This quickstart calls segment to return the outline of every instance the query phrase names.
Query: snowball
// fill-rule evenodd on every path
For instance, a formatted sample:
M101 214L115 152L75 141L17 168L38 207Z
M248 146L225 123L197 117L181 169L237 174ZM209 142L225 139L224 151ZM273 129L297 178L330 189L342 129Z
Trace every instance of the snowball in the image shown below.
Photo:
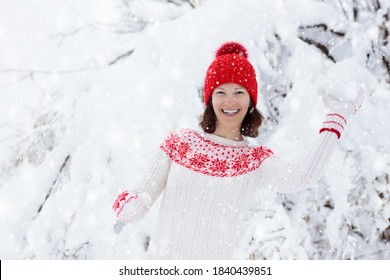
M355 99L359 90L361 89L367 92L372 86L374 77L369 71L361 66L353 60L347 59L332 65L321 79L319 83L321 87L327 90L331 96L343 101L351 101Z

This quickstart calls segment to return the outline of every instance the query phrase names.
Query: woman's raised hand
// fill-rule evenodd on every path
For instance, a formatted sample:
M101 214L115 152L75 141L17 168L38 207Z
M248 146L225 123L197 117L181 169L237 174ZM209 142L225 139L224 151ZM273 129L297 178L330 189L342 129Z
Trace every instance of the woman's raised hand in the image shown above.
M321 95L324 105L332 111L338 112L349 115L356 114L356 113L360 108L364 100L365 95L365 91L364 87L360 87L357 93L355 98L352 100L347 100L339 99L333 95L326 89L322 87L318 88L318 93Z

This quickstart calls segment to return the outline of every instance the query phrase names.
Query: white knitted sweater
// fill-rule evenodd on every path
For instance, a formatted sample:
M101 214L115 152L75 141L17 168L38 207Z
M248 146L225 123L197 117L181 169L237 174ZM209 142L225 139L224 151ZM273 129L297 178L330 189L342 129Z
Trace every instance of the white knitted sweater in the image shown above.
M333 133L335 129L341 133L345 119L338 115L330 114L324 123L325 132L319 135L318 142L309 156L293 164L289 164L273 154L271 150L262 146L258 147L250 146L247 140L234 141L211 134L203 133L188 129L184 129L172 132L164 141L144 181L133 191L126 191L119 196L113 207L119 220L123 222L133 221L143 216L155 200L163 193L156 235L152 236L148 252L148 259L234 259L241 230L241 224L255 192L259 188L270 188L280 192L292 192L300 190L316 182L338 139L337 133Z

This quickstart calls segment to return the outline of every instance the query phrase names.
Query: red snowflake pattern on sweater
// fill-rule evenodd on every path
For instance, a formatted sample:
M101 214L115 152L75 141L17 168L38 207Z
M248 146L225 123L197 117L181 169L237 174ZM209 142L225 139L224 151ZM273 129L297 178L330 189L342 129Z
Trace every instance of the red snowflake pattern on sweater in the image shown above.
M258 168L264 160L273 154L271 150L263 146L255 147L249 146L237 147L220 144L207 139L194 130L188 129L172 132L165 140L160 147L174 162L196 172L211 176L222 177L231 177L245 174Z
M207 154L198 153L194 153L193 156L194 157L189 158L190 165L194 167L199 169L206 168L206 163L210 161Z
M189 144L184 142L180 142L178 146L178 155L181 159L185 158L187 153L190 149L190 148Z
M246 154L242 154L238 156L234 159L234 161L233 168L237 171L244 169L248 169L249 168L250 160L249 158L250 156Z
M227 162L226 160L221 160L217 158L218 159L213 160L212 162L212 166L210 168L212 172L220 172L224 173L228 169Z

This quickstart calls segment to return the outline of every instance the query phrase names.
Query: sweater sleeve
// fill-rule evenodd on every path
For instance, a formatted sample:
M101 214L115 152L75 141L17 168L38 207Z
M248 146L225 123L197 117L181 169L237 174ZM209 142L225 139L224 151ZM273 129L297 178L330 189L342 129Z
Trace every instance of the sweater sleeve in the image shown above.
M286 193L298 191L309 187L318 181L324 168L328 161L338 141L346 123L346 121L344 117L338 114L327 114L316 143L308 153L295 160L293 164L285 161L275 155L271 156L262 163L258 170L257 178L260 178L259 187L263 187L276 190L275 191Z
M259 186L264 187L285 193L290 192L295 192L306 188L318 181L325 165L326 165L337 142L337 136L331 132L325 132L320 135L319 140L312 151L305 157L297 159L294 164L287 162L275 155L271 156L263 162L258 170L260 178Z
M171 163L170 158L160 149L159 149L144 179L131 191L127 190L120 194L113 204L113 209L117 219L124 223L135 221L144 216L165 188Z

